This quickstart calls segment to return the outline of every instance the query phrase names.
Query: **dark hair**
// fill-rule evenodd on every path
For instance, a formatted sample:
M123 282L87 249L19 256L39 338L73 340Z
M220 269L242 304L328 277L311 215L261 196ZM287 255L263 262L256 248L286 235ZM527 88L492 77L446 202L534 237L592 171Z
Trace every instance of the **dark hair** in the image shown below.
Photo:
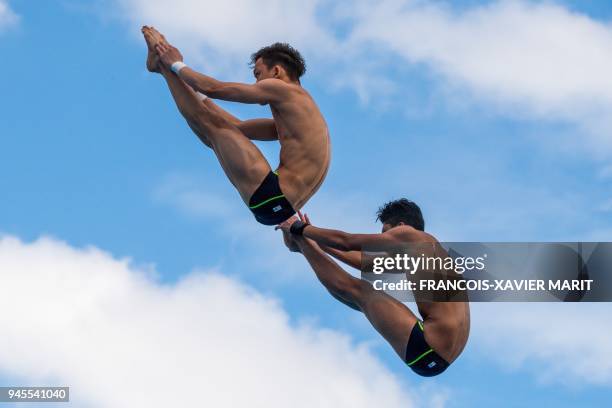
M250 63L252 67L260 57L268 68L270 68L277 64L282 66L286 71L291 80L298 80L306 71L306 65L304 60L300 53L297 50L286 43L277 42L269 46L264 47L252 54Z
M424 231L425 224L421 210L417 204L405 198L401 198L401 199L388 202L378 209L377 214L377 220L380 220L384 224L388 224L393 226L397 226L401 222L411 226L420 231Z

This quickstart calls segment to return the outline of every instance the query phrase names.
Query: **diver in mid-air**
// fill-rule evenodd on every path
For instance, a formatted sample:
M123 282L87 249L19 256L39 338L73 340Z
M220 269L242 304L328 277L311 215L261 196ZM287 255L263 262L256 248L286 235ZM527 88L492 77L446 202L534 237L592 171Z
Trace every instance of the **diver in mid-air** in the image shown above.
M430 377L440 374L460 355L466 345L470 328L470 311L465 292L440 302L435 298L438 294L446 297L447 293L436 293L432 296L416 295L415 299L422 321L405 305L383 291L375 289L369 281L354 277L342 269L328 254L357 269L361 269L366 264L363 251L374 248L390 248L412 246L418 249L419 255L444 258L448 256L436 238L424 231L424 221L420 208L413 202L406 199L402 199L386 203L378 212L378 219L383 224L381 234L352 234L336 230L319 228L311 225L307 216L293 217L276 227L283 230L285 242L291 251L302 253L314 271L318 279L335 298L350 307L362 312L372 325L385 339L405 363L417 374ZM417 276L428 279L440 276L439 271L431 270L417 271ZM452 271L443 275L445 279L454 279L458 276Z
M287 44L277 43L259 50L250 57L256 82L252 84L220 81L197 72L184 64L182 54L167 42L163 35L153 28L145 26L142 31L148 47L147 68L152 72L160 73L166 80L178 109L200 140L214 151L226 175L259 222L266 225L276 225L286 220L302 207L318 189L326 176L330 160L330 144L328 127L314 100L301 85L300 78L305 72L305 63L299 52ZM273 118L240 120L217 105L209 98L252 104L269 105ZM270 141L278 140L281 146L279 167L274 171L252 140Z

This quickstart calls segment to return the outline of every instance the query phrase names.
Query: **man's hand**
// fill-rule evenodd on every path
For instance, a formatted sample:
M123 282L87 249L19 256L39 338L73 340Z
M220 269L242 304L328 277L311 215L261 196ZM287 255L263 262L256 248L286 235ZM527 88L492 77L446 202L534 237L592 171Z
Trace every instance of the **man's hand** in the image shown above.
M307 214L303 214L299 211L297 211L297 213L299 217L300 221L311 225L311 223Z
M283 232L283 238L284 242L288 249L292 252L301 252L300 248L295 240L294 236L287 232Z
M282 230L284 243L291 252L301 252L295 240L295 238L290 232L290 226L299 219L295 216L293 216L282 223L276 226L274 230Z
M290 234L290 229L292 224L298 221L298 217L294 216L291 217L275 227L275 230L279 230L279 229L283 231L283 233Z
M172 45L163 43L158 43L155 48L159 56L162 63L169 68L170 68L172 64L178 61L183 62L183 57L179 50Z
M307 215L303 214L299 211L297 211L297 218L295 215L291 217L282 223L276 226L274 230L281 230L284 232L290 233L290 229L293 224L298 221L301 221L307 224L311 225L310 221Z

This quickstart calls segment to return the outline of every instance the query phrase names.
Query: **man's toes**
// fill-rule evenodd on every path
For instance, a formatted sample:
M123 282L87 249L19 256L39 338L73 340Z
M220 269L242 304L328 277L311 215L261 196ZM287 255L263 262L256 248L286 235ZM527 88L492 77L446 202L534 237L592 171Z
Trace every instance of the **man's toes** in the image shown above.
M152 32L158 40L165 40L164 36L156 29L153 27L151 27L151 30Z
M155 51L155 46L159 43L154 36L150 31L146 31L148 32L143 33L145 40L150 51Z

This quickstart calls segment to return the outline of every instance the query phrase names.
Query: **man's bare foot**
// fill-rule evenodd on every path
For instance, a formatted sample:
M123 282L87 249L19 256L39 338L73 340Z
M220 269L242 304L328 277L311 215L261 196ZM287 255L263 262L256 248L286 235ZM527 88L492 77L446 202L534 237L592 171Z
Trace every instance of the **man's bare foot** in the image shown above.
M156 43L163 44L168 46L170 45L163 34L162 34L154 27L148 27L152 35L156 42Z
M154 47L158 44L158 37L152 32L150 27L144 26L141 30L144 36L148 49L146 64L147 69L151 72L160 73L160 59Z

